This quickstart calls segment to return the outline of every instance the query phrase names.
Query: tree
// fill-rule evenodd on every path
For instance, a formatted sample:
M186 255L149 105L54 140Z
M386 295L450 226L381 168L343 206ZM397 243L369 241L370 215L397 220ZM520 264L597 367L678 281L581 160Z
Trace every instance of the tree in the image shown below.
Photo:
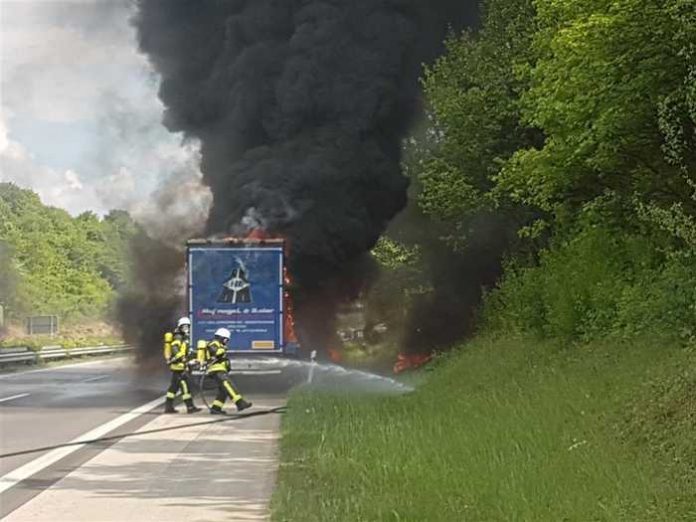
M0 240L0 306L10 309L14 311L21 306L19 297L17 292L17 288L19 283L19 277L13 260L12 251L7 243Z
M422 188L419 198L420 205L428 215L445 222L455 231L451 240L458 242L470 235L472 227L484 214L494 219L512 220L518 225L528 219L526 209L512 203L506 194L495 191L496 179L504 163L519 149L541 144L542 136L537 130L522 123L519 100L529 81L515 72L531 60L531 42L535 28L535 12L532 0L491 0L486 2L481 31L449 36L446 45L446 54L427 70L423 82L430 110L430 128L425 132L426 139L420 159L418 180Z
M695 78L694 23L696 4L693 0L605 0L588 2L577 0L538 0L537 5L540 28L533 41L538 58L528 71L532 87L521 96L525 122L543 130L547 138L542 147L526 147L517 152L498 178L500 187L518 201L560 214L572 215L589 202L608 194L623 200L637 199L662 205L680 202L692 211L696 211L688 182L694 170L694 82ZM628 214L626 222L636 214L630 205L618 205Z
M431 67L426 69L423 82L428 105L428 116L423 129L407 143L404 166L413 181L411 195L420 208L409 208L392 223L389 230L390 236L409 246L418 245L421 260L411 281L409 305L405 318L401 349L407 352L420 352L446 348L459 338L473 333L483 288L490 288L500 276L502 259L506 252L521 247L517 234L519 228L533 220L534 214L502 193L496 192L496 177L505 161L519 148L542 143L539 131L521 124L519 96L526 89L527 79L515 74L518 68L529 60L531 39L535 28L533 0L489 0L485 4L482 29L450 35L446 42L446 53Z
M7 183L0 183L0 243L3 247L0 257L1 280L0 291L9 293L14 290L15 309L20 303L28 313L58 313L68 318L81 316L100 317L114 296L114 290L122 285L127 275L128 257L128 241L136 227L126 213L114 212L102 220L93 213L87 211L74 219L64 210L44 206L36 194Z

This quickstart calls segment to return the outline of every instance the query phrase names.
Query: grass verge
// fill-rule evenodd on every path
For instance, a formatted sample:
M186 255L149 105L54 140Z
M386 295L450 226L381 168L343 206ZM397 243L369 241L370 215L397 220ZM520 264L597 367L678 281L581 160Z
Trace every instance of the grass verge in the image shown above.
M21 347L27 347L33 350L38 350L45 346L60 346L67 349L94 346L111 346L123 344L124 342L120 337L113 336L33 336L31 337L11 338L3 339L0 343L0 351L4 348Z
M696 354L691 350L654 342L596 345L570 349L524 340L483 338L442 360L413 394L399 397L341 396L300 392L291 397L283 423L279 483L271 505L275 521L462 521L484 521L696 520L696 442L693 435L696 424Z

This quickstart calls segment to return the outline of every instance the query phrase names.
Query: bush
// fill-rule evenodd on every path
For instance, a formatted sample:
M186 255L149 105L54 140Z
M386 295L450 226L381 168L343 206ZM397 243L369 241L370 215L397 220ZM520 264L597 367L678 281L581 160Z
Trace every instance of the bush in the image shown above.
M531 267L511 264L497 289L488 295L485 304L485 315L490 329L521 333L530 333L540 337L560 339L567 342L593 340L608 336L630 337L645 333L691 338L696 330L695 312L696 294L696 268L689 253L669 252L657 247L649 237L624 232L618 233L607 227L587 227L570 240L542 252L538 266Z

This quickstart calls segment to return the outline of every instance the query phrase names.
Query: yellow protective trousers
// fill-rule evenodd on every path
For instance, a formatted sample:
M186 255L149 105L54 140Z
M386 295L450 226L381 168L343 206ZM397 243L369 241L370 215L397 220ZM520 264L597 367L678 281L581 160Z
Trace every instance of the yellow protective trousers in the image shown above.
M212 403L212 407L220 410L229 396L235 404L242 396L236 390L231 380L227 374L223 372L215 372L208 375L217 381L218 391L215 401Z
M170 385L167 391L166 397L168 401L173 400L178 392L181 391L182 395L182 399L186 402L190 401L192 398L190 391L190 382L189 375L184 371L172 371Z

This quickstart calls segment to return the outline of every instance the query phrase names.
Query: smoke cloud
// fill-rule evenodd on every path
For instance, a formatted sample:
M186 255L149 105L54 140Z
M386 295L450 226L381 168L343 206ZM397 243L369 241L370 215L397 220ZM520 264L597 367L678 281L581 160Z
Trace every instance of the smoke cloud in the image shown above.
M36 191L46 204L64 208L74 215L88 210L103 214L114 208L126 209L136 218L154 213L148 197L171 171L188 171L187 182L200 184L196 147L181 147L181 136L169 132L161 123L162 103L157 97L158 80L146 58L136 48L134 28L128 23L135 9L130 0L35 0L3 1L0 11L0 181L9 181Z
M476 2L404 0L231 0L227 1L167 0L138 0L135 21L139 45L161 76L159 95L166 108L163 121L168 129L200 141L202 182L212 190L212 204L205 231L209 235L237 234L245 226L259 226L288 239L290 247L289 269L294 279L294 296L301 339L306 347L324 348L331 343L333 313L339 302L356 296L375 272L366 255L394 216L405 206L408 181L401 171L401 142L420 109L419 77L422 64L436 56L448 26L456 28L475 20Z

